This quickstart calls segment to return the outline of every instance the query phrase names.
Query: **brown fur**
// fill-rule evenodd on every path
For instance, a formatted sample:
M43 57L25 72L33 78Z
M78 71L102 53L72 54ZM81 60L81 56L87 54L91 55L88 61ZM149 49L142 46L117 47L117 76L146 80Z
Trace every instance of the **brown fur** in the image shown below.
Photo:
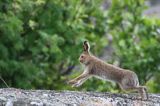
M86 41L84 41L83 46L84 51L83 52L80 56L79 59L80 62L85 65L85 69L83 73L81 75L74 79L70 81L69 80L69 84L72 84L73 87L77 87L83 84L88 78L92 76L111 81L118 83L121 89L126 90L135 90L139 91L140 94L142 99L147 99L148 97L147 93L146 88L145 86L139 86L139 83L137 75L132 71L120 68L110 64L106 63L105 62L90 54L89 49L90 51L90 46L88 42Z

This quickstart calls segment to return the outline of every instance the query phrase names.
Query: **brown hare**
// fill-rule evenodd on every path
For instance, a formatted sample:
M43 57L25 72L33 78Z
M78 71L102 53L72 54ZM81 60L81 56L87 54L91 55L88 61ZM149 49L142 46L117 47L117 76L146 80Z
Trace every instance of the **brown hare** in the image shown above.
M139 81L137 75L132 71L120 68L110 64L106 63L105 62L90 54L90 46L88 42L86 41L84 41L83 46L83 52L80 56L79 59L80 63L84 64L85 68L83 73L81 75L67 83L72 84L72 87L77 87L81 85L89 78L93 76L98 78L103 79L110 81L116 82L120 87L123 90L136 90L140 93L141 99L147 99L148 97L147 90L145 86L141 86L139 85Z

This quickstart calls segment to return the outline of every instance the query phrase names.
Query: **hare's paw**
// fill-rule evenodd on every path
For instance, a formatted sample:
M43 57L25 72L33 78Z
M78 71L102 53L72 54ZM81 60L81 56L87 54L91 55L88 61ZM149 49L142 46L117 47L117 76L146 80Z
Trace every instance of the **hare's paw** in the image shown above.
M71 84L71 85L76 83L76 81L75 80L71 80L67 82L67 84Z
M79 87L81 84L77 82L78 83L75 83L71 86L74 87Z

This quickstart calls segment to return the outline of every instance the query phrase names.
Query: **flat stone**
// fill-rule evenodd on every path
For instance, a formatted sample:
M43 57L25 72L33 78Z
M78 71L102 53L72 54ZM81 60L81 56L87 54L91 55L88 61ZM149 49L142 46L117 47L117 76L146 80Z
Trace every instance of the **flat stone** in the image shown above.
M147 100L140 100L138 94L124 94L116 93L118 94L113 93L109 93L105 92L106 93L96 92L88 92L68 91L64 91L44 90L26 90L11 88L2 88L4 89L0 89L0 106L160 106L160 94L149 94L149 99Z

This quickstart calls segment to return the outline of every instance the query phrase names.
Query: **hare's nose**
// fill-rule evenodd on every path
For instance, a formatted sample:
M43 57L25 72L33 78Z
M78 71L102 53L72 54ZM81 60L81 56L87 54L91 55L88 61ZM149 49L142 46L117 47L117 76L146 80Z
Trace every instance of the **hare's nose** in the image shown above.
M81 62L84 61L80 59L79 61Z

